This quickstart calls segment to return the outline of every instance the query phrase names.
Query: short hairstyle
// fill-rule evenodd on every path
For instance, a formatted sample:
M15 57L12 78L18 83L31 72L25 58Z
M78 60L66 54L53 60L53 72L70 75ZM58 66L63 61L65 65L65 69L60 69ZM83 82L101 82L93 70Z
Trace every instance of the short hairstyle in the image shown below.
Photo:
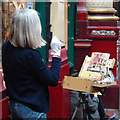
M16 10L12 17L10 28L9 37L10 42L15 46L17 47L21 47L25 48L23 47L37 48L45 45L46 43L47 42L43 40L41 36L42 26L41 28L41 23L39 18L38 13L36 10L32 9L29 9L28 8L24 9Z

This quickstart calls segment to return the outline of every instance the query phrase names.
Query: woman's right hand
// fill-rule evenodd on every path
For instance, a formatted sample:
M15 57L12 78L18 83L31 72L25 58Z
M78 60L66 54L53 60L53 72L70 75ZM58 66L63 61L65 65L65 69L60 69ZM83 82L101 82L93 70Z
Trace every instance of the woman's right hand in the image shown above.
M51 55L53 55L53 57L57 57L55 56L60 57L61 53L61 48L62 44L60 40L55 36L53 36L51 43L51 48L52 50Z

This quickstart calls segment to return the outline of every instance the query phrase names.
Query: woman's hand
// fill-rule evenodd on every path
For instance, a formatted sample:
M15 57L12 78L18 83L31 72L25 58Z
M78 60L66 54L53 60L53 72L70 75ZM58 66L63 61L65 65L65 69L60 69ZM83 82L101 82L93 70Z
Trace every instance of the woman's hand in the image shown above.
M57 57L55 56L60 57L61 52L61 48L62 44L59 39L55 36L54 35L51 42L51 46L52 52L50 53L54 56L52 57Z

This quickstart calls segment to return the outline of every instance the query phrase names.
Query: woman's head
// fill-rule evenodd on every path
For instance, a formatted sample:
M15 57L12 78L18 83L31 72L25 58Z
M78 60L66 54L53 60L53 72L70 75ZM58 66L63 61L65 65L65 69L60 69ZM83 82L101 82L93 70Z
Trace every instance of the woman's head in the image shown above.
M47 43L42 39L41 35L41 32L42 30L40 21L37 11L36 11L32 9L27 9L28 8L24 9L21 9L16 11L13 15L11 23L9 37L10 41L14 46L19 47L17 46L22 47L24 47L37 48L45 45Z

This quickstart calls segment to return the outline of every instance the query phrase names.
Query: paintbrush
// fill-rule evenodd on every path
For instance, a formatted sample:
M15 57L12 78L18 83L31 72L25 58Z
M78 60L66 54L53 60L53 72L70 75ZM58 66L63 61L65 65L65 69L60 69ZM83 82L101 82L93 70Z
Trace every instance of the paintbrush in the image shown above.
M40 33L43 35L44 35L49 38L52 39L52 36L48 35L44 33ZM64 44L66 44L66 42L62 40L59 41L62 42Z

